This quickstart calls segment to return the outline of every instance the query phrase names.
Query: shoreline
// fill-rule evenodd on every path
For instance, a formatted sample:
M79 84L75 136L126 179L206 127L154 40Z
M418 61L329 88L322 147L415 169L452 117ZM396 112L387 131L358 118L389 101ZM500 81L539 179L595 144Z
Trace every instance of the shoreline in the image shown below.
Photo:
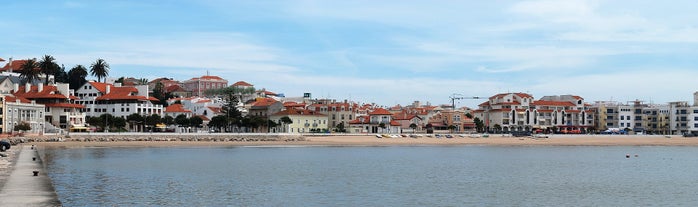
M277 135L275 139L265 138L231 139L227 139L225 135L213 135L219 138L202 138L198 139L161 137L150 135L140 135L151 137L143 138L135 138L131 135L121 135L108 138L97 138L86 140L82 138L70 138L60 139L52 138L45 140L35 140L31 143L38 146L51 147L185 147L192 146L196 147L217 146L272 146L276 145L285 146L447 146L470 145L499 146L698 146L698 138L687 138L679 136L672 136L668 138L663 135L552 135L548 138L518 137L506 137L499 135L491 135L487 138L456 137L450 138L421 137L417 138L404 137L396 138L378 138L373 135L323 135L301 136L295 135L291 136ZM101 137L93 134L92 137Z

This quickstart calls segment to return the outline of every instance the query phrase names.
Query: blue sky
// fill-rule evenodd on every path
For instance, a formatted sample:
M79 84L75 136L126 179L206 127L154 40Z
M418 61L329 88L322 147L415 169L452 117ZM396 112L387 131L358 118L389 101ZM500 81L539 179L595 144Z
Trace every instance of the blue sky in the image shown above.
M483 1L343 1L321 0L286 1L16 1L4 2L0 14L0 57L20 59L52 55L68 69L77 64L89 65L98 58L104 58L111 66L110 76L146 78L168 77L183 80L204 75L208 72L234 82L243 80L271 91L297 97L310 91L314 98L347 99L384 105L407 104L417 100L434 104L449 103L449 95L455 93L471 96L488 96L504 92L527 92L537 97L570 94L582 96L589 102L604 100L627 101L638 99L648 102L692 101L698 75L698 2L690 0L665 2L646 0L624 1L585 0ZM483 100L463 100L457 104L475 107Z

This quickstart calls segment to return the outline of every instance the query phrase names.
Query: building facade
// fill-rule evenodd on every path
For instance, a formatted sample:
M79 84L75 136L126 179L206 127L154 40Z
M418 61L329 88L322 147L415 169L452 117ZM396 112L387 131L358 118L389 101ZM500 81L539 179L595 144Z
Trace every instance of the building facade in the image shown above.
M192 96L196 96L203 97L206 90L213 89L219 89L223 88L228 87L228 81L217 76L205 75L207 76L202 76L197 78L193 78L185 81L182 84L185 90L191 92Z

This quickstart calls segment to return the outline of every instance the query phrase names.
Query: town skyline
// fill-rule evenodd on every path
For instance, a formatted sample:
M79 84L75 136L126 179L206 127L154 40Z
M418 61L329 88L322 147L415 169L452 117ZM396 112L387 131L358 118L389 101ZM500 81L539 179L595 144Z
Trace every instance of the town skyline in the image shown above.
M68 69L77 64L88 65L95 59L102 58L111 64L111 77L132 77L152 79L163 77L185 80L209 74L219 76L232 82L243 81L289 96L300 96L308 91L315 98L327 98L385 105L407 104L418 101L435 105L450 104L449 95L456 93L466 96L488 97L494 94L513 92L531 93L536 97L571 94L584 97L587 102L611 100L621 102L640 100L650 103L663 104L674 101L691 101L693 92L692 78L698 75L694 47L698 40L695 22L698 18L690 9L697 2L683 1L666 4L650 1L527 1L425 3L314 1L270 2L185 2L73 1L35 1L31 2L5 2L0 27L13 29L0 40L0 57L17 59L38 58L46 54L53 56ZM485 100L459 100L456 105L474 108Z

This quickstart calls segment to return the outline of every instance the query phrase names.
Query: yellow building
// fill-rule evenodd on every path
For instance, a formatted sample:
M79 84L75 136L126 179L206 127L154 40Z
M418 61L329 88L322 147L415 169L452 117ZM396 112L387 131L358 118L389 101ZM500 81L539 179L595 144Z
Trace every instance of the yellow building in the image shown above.
M269 117L269 120L273 121L280 125L270 131L273 132L298 133L325 132L329 130L328 123L328 116L317 112L303 109L287 108L287 109L274 114ZM288 117L292 123L283 123L283 117Z

